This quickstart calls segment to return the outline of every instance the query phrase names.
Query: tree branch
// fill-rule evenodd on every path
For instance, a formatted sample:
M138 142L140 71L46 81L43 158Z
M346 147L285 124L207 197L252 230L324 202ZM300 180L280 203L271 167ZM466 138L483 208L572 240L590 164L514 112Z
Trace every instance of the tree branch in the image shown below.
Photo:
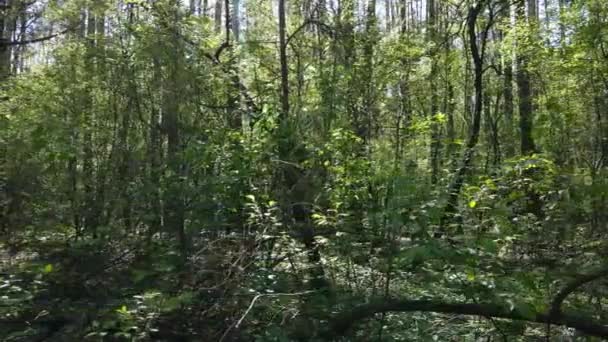
M216 50L213 54L212 54L203 50L202 55L210 61L215 66L220 67L225 74L229 77L233 85L240 93L243 98L248 109L254 114L259 115L261 111L255 102L248 89L243 82L241 82L235 71L230 69L224 64L220 60L221 53L231 45L224 41ZM172 29L168 24L164 26L180 37L184 42L193 47L199 47L200 44L190 39L186 36Z
M301 292L293 293L271 293L259 294L255 296L246 310L239 320L234 323L226 330L222 336L219 341L222 342L225 340L229 333L233 328L239 328L245 318L251 310L258 299L262 297L267 297L290 296L299 296L309 294L316 292L315 290L309 290Z
M41 42L50 40L60 35L67 33L70 29L67 29L57 33L47 36L37 38L26 40L13 41L3 38L0 39L0 47L11 46L24 45Z
M331 332L336 336L343 336L356 322L370 318L379 313L394 312L412 312L416 311L478 316L542 323L547 323L574 328L589 335L608 338L608 325L602 324L587 317L566 314L555 317L547 313L536 313L531 315L514 309L512 310L505 306L488 304L449 303L431 300L410 300L388 299L379 299L374 301L354 307L353 309L336 317L331 324Z
M594 272L589 274L583 275L575 279L569 283L557 293L553 300L551 304L551 309L550 313L551 317L556 318L562 316L561 309L562 304L567 297L574 292L579 288L584 285L588 283L596 280L600 278L608 276L608 266L605 267Z
M302 30L307 26L310 25L316 25L323 28L327 29L329 31L333 31L332 27L320 21L313 19L307 19L296 29L287 37L285 45L289 45L292 39Z

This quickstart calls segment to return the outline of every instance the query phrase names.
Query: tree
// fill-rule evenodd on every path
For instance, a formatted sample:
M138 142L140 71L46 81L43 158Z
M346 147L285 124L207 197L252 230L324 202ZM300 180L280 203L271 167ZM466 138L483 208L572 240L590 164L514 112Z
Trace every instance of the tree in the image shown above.
M476 29L477 19L482 10L486 5L486 1L479 1L471 6L468 13L467 22L467 29L472 60L474 67L474 94L475 101L472 116L472 124L460 165L453 178L448 189L448 198L442 218L441 227L444 228L450 218L457 210L458 198L466 175L473 161L474 150L478 142L481 123L481 116L483 108L483 82L484 58L487 34L494 20L492 14L481 35L479 44L477 40L478 38Z
M536 148L532 134L533 124L533 98L531 86L530 74L528 69L527 57L524 49L517 57L517 79L519 103L519 121L521 141L521 154L527 155L535 152ZM524 1L517 8L517 19L521 22L527 22L533 33L536 27L536 0L529 0L527 3L527 13Z

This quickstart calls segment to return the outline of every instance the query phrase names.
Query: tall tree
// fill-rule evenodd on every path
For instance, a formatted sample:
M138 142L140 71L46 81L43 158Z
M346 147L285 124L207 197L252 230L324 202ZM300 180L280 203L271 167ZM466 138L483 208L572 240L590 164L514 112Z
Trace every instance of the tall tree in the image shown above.
M470 131L466 143L460 166L453 177L448 189L448 197L441 221L440 225L442 229L445 229L446 225L456 211L460 192L473 160L475 147L478 143L481 123L481 117L483 109L483 84L484 56L487 33L493 22L493 18L490 17L478 41L477 28L477 20L481 12L486 6L486 0L479 0L469 8L466 25L467 23L468 43L470 48L474 71L474 105L472 115L472 121Z
M281 109L279 123L284 124L288 118L290 109L289 94L289 73L287 57L286 25L286 15L285 0L279 0L278 6L279 28L279 52L280 74L280 95Z
M431 68L429 76L430 101L429 112L431 123L430 161L431 173L431 184L437 183L440 164L440 149L441 143L440 130L440 126L437 119L439 98L438 93L439 84L437 84L438 64L438 59L435 53L439 51L438 45L437 18L437 5L434 0L427 0L427 40L429 43L429 52L431 63Z
M519 120L521 143L521 154L526 155L536 152L536 147L533 136L534 98L528 61L527 50L530 47L521 46L517 56L517 75L516 77L518 89L519 107ZM522 25L526 24L527 30L530 30L529 34L534 36L536 28L536 0L529 0L526 2L520 2L517 8L517 20Z
M177 24L180 19L179 1L170 0L166 5L166 17L162 17L163 11L159 14L165 30L173 38L170 42L166 62L166 70L160 71L163 76L162 90L161 94L162 98L162 127L167 139L166 156L167 170L166 175L168 182L168 186L165 192L165 197L163 201L165 205L165 215L164 219L167 229L176 235L180 246L180 252L184 261L188 253L188 244L184 225L185 215L185 207L183 191L184 177L184 167L182 159L183 145L180 127L180 97L182 86L180 77L183 64L183 46L181 42L179 28Z

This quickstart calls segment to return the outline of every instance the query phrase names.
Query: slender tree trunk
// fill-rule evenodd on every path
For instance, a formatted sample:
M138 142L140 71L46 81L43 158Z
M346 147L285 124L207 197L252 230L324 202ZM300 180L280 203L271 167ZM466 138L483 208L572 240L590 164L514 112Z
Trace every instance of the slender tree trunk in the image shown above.
M148 144L147 149L148 169L149 207L148 209L150 214L148 224L148 243L152 239L153 235L160 232L162 212L160 185L161 179L161 172L162 168L161 161L162 146L160 125L161 121L161 116L163 109L161 105L161 108L156 107L151 109L148 131ZM153 85L162 90L162 78L160 62L157 56L153 61L154 68L153 73Z
M533 154L536 148L532 135L532 130L533 126L532 119L533 114L532 109L532 103L530 85L530 78L529 73L525 70L526 64L525 57L518 57L518 69L517 78L518 88L520 121L519 121L521 140L521 155Z
M285 0L279 0L278 8L279 24L279 56L280 64L281 86L281 105L280 122L285 123L289 114L290 107L289 98L288 68L287 56L286 33L286 17Z
M505 61L503 65L503 84L502 91L504 99L503 102L503 112L504 112L507 137L511 139L515 134L513 130L514 125L513 84L513 64L511 59L505 56ZM506 151L506 156L511 157L515 155L515 149L512 144L507 144Z
M132 200L129 188L131 181L132 174L130 145L129 135L131 130L131 116L136 110L134 103L137 89L131 84L129 84L129 97L126 109L121 113L122 117L122 120L119 132L119 142L120 158L118 170L118 177L117 182L120 186L122 219L126 232L129 233L132 231L132 221L131 217L132 209ZM127 83L133 83L130 79Z
M446 96L446 111L445 111L447 120L446 125L446 131L448 144L446 150L446 157L451 164L452 171L455 170L455 165L454 158L457 147L456 138L456 132L454 116L455 109L456 103L454 98L455 94L453 84L449 83L447 87Z
M185 262L188 252L188 246L184 223L185 213L183 192L183 179L184 175L182 161L182 145L180 131L180 84L179 69L183 62L181 57L182 51L180 44L179 33L175 32L177 28L171 29L173 36L171 53L169 57L166 78L162 90L162 104L163 108L162 119L162 125L167 138L167 156L168 178L169 186L165 193L164 203L165 205L165 221L167 229L177 235L182 257ZM178 3L176 0L172 5L172 12L176 23L178 19Z
M13 29L15 26L15 19L13 16L13 9L17 0L5 0L4 9L0 14L0 39L10 41L13 35ZM0 44L0 81L2 81L10 75L11 71L11 61L12 47L7 44Z
M13 53L13 73L16 74L23 72L25 67L24 58L24 54L26 50L26 45L25 44L15 47ZM23 44L27 38L26 34L28 17L27 13L23 7L19 14L19 39Z
M533 125L533 96L532 92L530 74L528 70L528 58L524 52L520 52L517 58L517 75L516 77L518 89L519 105L519 120L521 144L521 155L528 155L536 151L535 143L532 135ZM528 22L531 23L535 14L535 5L534 0L529 0L528 5L528 14L529 12ZM521 5L518 8L518 19L522 24L526 21L525 10L525 6Z
M230 0L225 0L224 5L224 15L225 35L225 41L228 45L230 42L231 22L231 21Z
M240 0L233 0L232 8L232 29L235 43L240 41Z
M311 209L309 205L311 198L310 194L313 189L313 185L310 174L306 173L290 164L280 166L278 174L281 180L281 196L287 224L293 225L299 236L307 252L307 256L310 267L309 272L311 279L310 286L315 289L319 289L327 287L323 265L321 261L321 254L315 238L315 228L311 218ZM277 133L279 145L279 159L298 164L304 160L297 142L296 132L290 128L290 98L286 36L286 0L279 0L278 12L279 20L279 58L281 74L280 85L280 99L281 109Z
M339 9L339 20L340 39L336 35L336 40L340 40L338 43L341 47L339 62L343 69L343 73L346 78L344 83L345 89L340 89L339 92L343 105L343 109L347 114L354 126L358 126L358 121L359 111L357 102L360 97L356 90L361 86L357 81L354 64L357 58L357 53L355 35L355 23L356 13L355 0L343 0Z
M92 86L88 85L84 95L83 120L85 124L83 128L83 170L82 174L84 189L84 198L82 211L82 215L84 219L84 229L91 234L94 238L97 237L97 216L94 209L95 205L95 184L94 167L93 142L94 117L93 113L95 105L93 101ZM90 8L87 12L86 32L87 46L87 50L86 71L91 75L95 75L95 15Z
M558 0L559 4L559 21L560 39L560 43L562 47L563 48L566 42L566 27L564 23L565 19L566 1L567 0Z
M75 233L76 240L81 236L81 218L79 204L80 203L78 185L78 161L77 154L74 150L67 163L68 183L68 194L72 216L72 223ZM70 142L72 146L78 146L79 140L78 129L74 121L74 118L66 118L71 127Z
M222 14L222 0L216 0L215 3L214 21L215 23L215 30L216 34L221 32Z
M374 63L374 57L376 42L378 38L377 29L376 6L376 0L369 0L367 6L366 31L366 35L363 52L364 64L363 72L364 76L363 107L365 118L359 118L359 122L358 133L360 137L364 139L368 148L370 143L374 124L377 116L376 101L376 89Z
M410 63L407 57L403 56L399 59L400 63L401 73L398 86L400 99L400 107L398 120L396 138L397 136L396 155L401 160L402 149L401 148L402 141L401 132L401 126L408 127L410 120L410 115L411 111L409 85ZM400 13L401 26L400 27L400 39L405 41L407 38L408 31L407 0L401 0Z
M429 77L430 89L431 94L430 99L429 113L431 122L431 132L430 151L431 183L436 184L439 176L440 162L440 153L441 145L440 126L435 117L438 111L438 88L437 84L438 64L436 53L437 35L436 8L435 0L427 0L427 40L432 47L430 51L431 65L431 69Z
M237 131L241 130L243 120L239 105L240 97L240 84L242 84L240 78L237 68L238 68L236 58L230 58L225 67L232 76L233 80L227 90L227 108L226 113L229 127ZM239 29L238 18L234 12L232 16L230 10L231 8L229 0L225 0L225 44L227 53L232 55L233 50L231 48L232 45L230 32L233 31L233 39L238 42ZM238 0L233 0L233 9L238 8Z
M500 116L499 114L502 95L499 92L496 96L494 105L493 116L491 122L492 143L493 157L493 167L498 168L502 159L501 145L500 141L499 122Z
M485 1L481 0L469 9L469 13L467 23L467 29L474 70L474 91L475 97L471 129L469 134L460 166L453 178L448 190L448 198L440 224L443 235L447 224L457 209L459 194L467 173L472 163L474 154L474 150L478 142L480 129L481 117L483 109L483 60L477 40L476 25L477 19L483 7ZM482 35L481 40L482 47L485 43L486 37Z
M513 61L512 54L503 54L499 52L496 58L502 61L500 66L502 85L502 94L503 100L502 111L504 115L505 134L507 141L511 141L515 137L516 133L514 131L514 113L513 78ZM505 155L508 159L516 154L516 149L515 145L511 143L507 143L505 147ZM501 29L496 30L498 39L502 43L504 44L506 35L505 30ZM509 21L508 28L510 26L511 12L512 11L508 10L505 19Z

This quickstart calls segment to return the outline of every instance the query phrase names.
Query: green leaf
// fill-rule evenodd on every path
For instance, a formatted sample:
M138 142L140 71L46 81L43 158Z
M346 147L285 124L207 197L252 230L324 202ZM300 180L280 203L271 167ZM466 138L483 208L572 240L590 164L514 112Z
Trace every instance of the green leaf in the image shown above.
M48 273L47 274L52 272L53 270L53 266L52 264L48 264L44 266L43 271L44 273Z
M474 208L476 207L477 203L475 200L471 200L468 204L469 207L473 209Z
M476 277L475 273L471 270L467 270L466 274L467 276L467 280L471 282L475 281Z

